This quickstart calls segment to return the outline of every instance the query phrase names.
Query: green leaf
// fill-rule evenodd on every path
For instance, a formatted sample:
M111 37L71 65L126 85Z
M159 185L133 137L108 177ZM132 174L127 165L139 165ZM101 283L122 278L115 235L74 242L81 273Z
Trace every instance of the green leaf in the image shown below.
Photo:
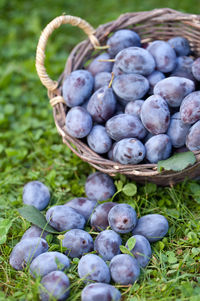
M128 248L130 251L133 249L136 243L136 239L134 237L130 237L132 238L129 238L127 242Z
M121 253L125 254L129 254L129 255L133 256L133 255L128 248L124 247L126 246L121 245L120 248Z
M12 224L13 220L7 219L1 219L0 222L0 244L4 244L5 243L7 238L7 234Z
M46 220L44 216L38 209L33 206L26 205L26 206L19 208L18 211L21 215L21 216L27 220L40 228L45 230L46 231L52 233L59 234L61 233L57 231L49 225L48 225Z
M146 183L144 189L145 187L145 193L148 194L156 192L157 188L157 185L153 183Z
M125 195L130 196L134 196L137 192L137 187L136 185L132 183L129 183L125 185L122 190L123 191Z
M184 153L179 153L172 156L168 159L159 161L157 167L159 172L161 172L163 169L166 170L180 171L185 169L187 167L194 164L196 162L196 158L193 152L186 152Z
M188 186L190 187L190 191L191 191L196 202L200 204L200 185L196 183L192 183Z
M117 189L117 191L121 191L123 187L123 185L122 181L118 180L120 181L115 181L115 185Z

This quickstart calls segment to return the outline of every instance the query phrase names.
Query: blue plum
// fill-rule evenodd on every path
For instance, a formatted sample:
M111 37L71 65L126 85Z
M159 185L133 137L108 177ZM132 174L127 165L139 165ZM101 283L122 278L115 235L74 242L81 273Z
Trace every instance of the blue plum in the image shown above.
M111 72L113 65L113 63L107 60L111 59L110 58L110 55L107 53L103 53L94 58L93 60L88 67L88 71L90 71L94 77L97 73L104 72ZM101 61L101 60L105 60L106 61Z
M88 255L84 255L80 260L78 264L78 273L80 278L84 278L85 282L92 281L98 282L109 283L110 281L110 272L108 267L104 260L98 256L94 254L86 254Z
M63 205L58 205L52 207L47 210L46 215L46 219L49 224L58 231L64 231L76 228L79 229L83 229L86 221L84 217L74 209L70 207Z
M22 270L26 265L31 263L31 261L39 255L47 251L48 249L48 245L46 241L44 239L40 238L28 238L20 241L20 242L16 244L11 253L9 261L11 266L15 269L18 270Z
M76 257L78 258L82 256L84 254L93 251L94 243L93 245L93 240L90 234L83 230L79 229L73 229L64 234L64 238L62 241L62 246L68 249L65 252L68 256L73 258Z
M142 216L138 221L137 225L133 230L133 235L140 235L144 236L148 239L150 243L153 242L159 241L160 240L167 234L169 226L168 223L167 219L162 215L158 214L147 214L149 215Z
M200 120L193 124L192 127L190 129L186 139L186 144L187 148L191 151L199 151L200 149Z
M64 272L60 271L53 271L42 278L41 283L40 293L40 297L41 301L45 301L54 300L63 301L67 299L69 295L70 291L70 282L67 276Z
M34 225L32 225L23 235L21 239L21 240L29 238L37 237L41 237L41 238L45 239L48 234L48 232L46 231L42 231L44 230Z
M149 242L144 236L140 235L133 235L135 236L131 236L136 239L135 245L131 251L128 247L128 245L126 242L126 246L134 256L135 258L138 262L140 266L144 268L145 267L147 266L150 260L152 254L151 247Z
M112 84L112 87L115 93L122 103L126 105L128 103L127 102L135 100L140 99L148 92L149 88L149 83L147 79L143 76L139 74L122 74L115 77Z
M179 56L181 57L177 57L176 64L176 66L171 75L171 76L175 76L187 78L194 81L195 83L195 79L192 73L192 65L194 61L191 57L187 56Z
M169 136L165 134L158 134L149 139L145 144L146 152L146 159L151 163L157 163L158 161L168 159L166 158L170 157L172 146Z
M38 181L30 181L32 182L28 182L24 187L23 192L23 203L27 205L31 205L35 207L39 210L42 210L46 208L49 203L50 197L50 193L48 187L42 183Z
M170 45L175 51L178 57L179 56L185 56L189 55L190 51L191 51L190 48L189 42L186 38L178 36L174 37L168 40L168 42Z
M85 185L85 191L88 198L92 200L99 201L103 201L108 199L112 197L116 191L116 189L114 183L112 179L109 175L99 172L95 172L97 173L90 174L87 179Z
M93 283L88 285L82 290L81 297L81 301L120 301L121 299L121 295L118 289L111 285L104 283Z
M124 285L133 284L138 278L140 274L140 267L137 260L131 256L127 254L119 254L112 258L112 259L109 266L112 280L116 283L119 284Z
M105 86L107 86L108 87L111 80L112 75L111 74L110 72L99 72L101 73L97 73L94 79L94 89L97 90L102 87Z
M116 56L115 59L115 64L117 68L127 74L139 74L145 76L149 75L150 74L154 71L155 67L155 62L153 56L146 50L142 48L136 47L130 47L120 51Z
M55 252L46 252L36 257L32 262L30 266L30 269L31 275L35 276L33 277L39 276L43 277L53 271L60 270L68 269L70 265L70 264L69 260L67 256L59 252Z
M141 139L145 137L147 133L147 132L143 125L141 121L138 117L134 115L124 114L120 114L115 116L114 116L107 121L106 124L106 130L108 134L113 140L118 141L125 138L136 138Z
M108 155L109 160L114 161L113 154L113 150L117 142L114 142L111 147L111 148L108 153L107 155Z
M135 138L125 138L127 139L123 139L117 142L113 150L113 157L114 161L118 162L122 164L137 164L141 162L144 159L146 151L144 146L141 141Z
M107 153L110 149L112 145L112 141L110 137L108 135L104 126L100 125L94 125L94 126L91 131L87 137L87 142L90 148L96 152L97 153L102 154Z
M111 209L108 214L108 220L109 224L112 229L113 230L118 233L127 233L133 230L137 223L137 218L135 210L129 205L127 204L118 204Z
M65 123L67 132L73 137L78 138L82 138L87 136L91 130L92 128L92 118L91 116L84 107L77 106L70 109L67 114L66 117Z
M200 58L198 58L193 62L192 67L192 73L194 77L197 81L200 81Z
M132 47L130 46L135 46L140 47L141 45L140 39L139 35L135 32L131 30L127 29L122 29L117 31L107 40L107 44L109 47L108 51L111 56L111 57L115 57L117 54L119 52L125 48Z
M166 73L173 71L176 65L176 54L173 48L166 42L157 40L153 42L147 47L147 49L152 55L153 56L156 63L156 69L161 72Z
M93 120L99 123L103 123L111 117L113 116L116 109L116 99L114 94L111 88L104 86L96 91L90 98L87 106L87 110L90 114L92 116Z
M184 98L180 107L180 112L182 122L188 124L192 124L199 120L200 118L200 91L196 91L192 93L191 93Z
M93 89L94 84L94 80L92 74L86 70L75 70L70 74L65 77L62 88L63 96L64 99L68 107L72 107L81 105L91 94Z
M171 116L171 119L170 124L167 133L168 137L169 136L173 147L177 148L181 147L185 145L186 137L188 133L190 126L190 125L183 123L180 116L180 112L177 112Z
M151 94L153 94L153 90L155 85L160 81L165 78L165 75L161 72L157 70L156 70L152 72L147 78L149 82L150 87L149 92Z
M91 225L95 230L100 231L104 230L109 226L108 219L108 214L111 209L112 208L117 205L116 203L112 202L105 202L105 203L98 205L95 209L91 217L90 224L91 222Z
M167 131L170 121L170 112L166 101L159 95L153 95L148 98L147 98L142 106L141 111L141 119L144 126L148 131L155 135L164 133Z
M87 221L90 217L94 209L97 204L97 201L93 200L89 200L89 199L82 197L78 197L80 198L75 198L69 201L64 205L67 206L68 206L74 209L79 213L84 216L84 217L86 220Z
M144 102L144 100L136 100L128 102L125 108L124 114L125 112L125 114L136 115L139 119L140 117L141 108Z
M105 230L98 234L95 240L94 245L94 250L96 250L99 255L106 261L110 260L116 255L120 254L120 246L122 243L121 237L115 232L111 230Z
M169 106L174 107L179 107L184 97L195 90L195 86L194 82L189 79L181 77L177 77L173 76L174 77L169 77L162 80L157 83L154 88L154 94L159 95L167 102Z

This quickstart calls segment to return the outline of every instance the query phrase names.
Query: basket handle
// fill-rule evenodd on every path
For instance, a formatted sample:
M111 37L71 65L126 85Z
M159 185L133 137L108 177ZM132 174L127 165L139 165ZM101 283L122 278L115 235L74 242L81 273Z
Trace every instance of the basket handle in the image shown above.
M42 83L48 90L52 91L56 89L58 85L58 82L51 79L49 77L47 73L44 65L45 57L45 50L48 39L55 29L60 27L63 24L70 24L73 26L77 26L83 30L87 35L94 48L97 48L100 44L98 40L94 35L95 31L95 30L89 23L82 19L78 17L68 15L64 15L55 18L46 26L42 32L37 46L36 55L36 69L39 77Z

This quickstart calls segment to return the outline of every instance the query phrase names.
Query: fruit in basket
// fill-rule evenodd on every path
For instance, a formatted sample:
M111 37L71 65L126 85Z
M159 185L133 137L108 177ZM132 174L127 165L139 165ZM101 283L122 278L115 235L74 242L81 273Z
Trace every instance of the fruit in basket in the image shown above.
M118 289L111 285L104 283L94 283L87 285L83 290L81 296L81 301L99 301L97 300L106 301L120 301L121 299L121 295Z
M23 193L23 203L27 205L31 205L35 207L39 210L42 210L47 207L48 204L50 199L50 193L48 187L39 181L31 181L24 186Z
M85 192L88 198L92 200L101 201L107 200L113 196L116 190L114 183L112 178L106 174L99 172L95 172L97 173L90 174L87 179L85 185Z
M124 285L133 284L138 278L140 274L140 268L137 260L131 256L127 254L119 254L112 258L112 259L109 266L112 280L116 283L119 284Z
M142 216L139 220L138 218L138 222L136 226L133 230L133 235L142 235L148 239L150 243L153 242L159 241L160 240L165 236L168 231L168 227L169 228L167 219L162 215L158 214L149 214L144 216Z
M115 232L111 230L107 230L103 231L99 234L97 236L94 243L94 250L96 250L99 255L106 261L110 260L116 255L120 254L120 245L122 244L122 240L120 236Z
M60 271L53 271L42 278L41 283L40 293L40 297L41 301L46 301L54 299L54 300L58 300L63 301L67 299L69 295L70 289L70 282L67 276L64 272Z
M90 148L95 151L95 152L100 154L107 153L110 149L112 145L112 141L110 137L108 135L104 126L100 125L94 125L94 126L91 131L87 137L87 142Z
M141 45L140 39L139 35L135 32L131 30L127 29L123 29L116 31L107 41L107 45L109 46L108 51L111 56L111 57L115 57L117 54L118 53L125 48L129 47L134 46L140 47Z
M148 131L155 135L164 133L167 131L170 121L170 112L166 101L159 95L152 95L146 99L141 109L141 119L143 124Z
M81 105L91 94L93 89L94 84L94 80L92 74L86 70L76 70L71 73L71 74L66 76L64 80L62 89L63 95L63 97L68 107L72 107Z
M107 283L111 282L110 281L110 272L108 267L104 260L100 257L94 254L89 254L82 256L78 264L78 271L79 277L84 279L85 282L92 281Z
M195 87L194 82L189 79L181 77L177 77L173 76L173 77L166 78L160 81L155 85L154 90L154 94L160 95L168 104L171 107L178 107L182 104L181 103L185 96L186 96L195 90Z
M134 229L137 223L137 218L135 210L129 205L127 204L118 204L111 209L108 214L108 218L109 224L112 230L118 233L127 233Z
M111 56L107 53L102 53L92 60L88 67L88 71L90 71L94 77L97 73L104 72L111 72L113 67L113 63L109 61L110 57Z
M177 57L176 62L176 66L171 75L172 76L184 77L194 81L195 83L195 79L192 73L192 65L194 61L191 57L187 56L179 56L181 57Z
M99 72L101 73L97 73L94 78L94 89L95 91L104 86L107 86L108 87L111 80L112 75L111 74L110 72Z
M72 136L76 138L82 138L87 136L91 130L92 128L92 118L91 116L84 107L78 106L71 108L68 112L66 116L65 125L66 123L66 129L68 133Z
M180 116L180 112L177 112L171 116L171 119L170 124L167 133L168 137L169 136L173 147L178 148L182 147L185 145L186 137L188 133L190 126L190 125L183 123Z
M196 122L190 129L186 139L186 145L189 150L194 151L199 151L200 149L200 120Z
M142 48L138 47L130 47L120 51L116 56L115 59L115 64L117 68L125 73L130 74L139 74L145 76L149 75L150 74L154 71L155 67L155 62L153 57L150 52Z
M80 198L75 198L69 201L64 205L67 206L68 206L74 209L79 213L84 216L85 220L87 221L90 217L93 211L97 204L97 201L93 200L90 200L84 197L78 197Z
M172 146L169 136L165 134L157 134L159 135L155 135L149 139L148 140L145 144L146 152L146 158L150 163L154 163L154 164L161 160L165 160L166 159L170 156L171 152Z
M170 45L175 51L178 57L179 56L185 56L189 55L191 50L190 49L189 41L186 38L178 36L176 37L174 37L168 40L168 42Z
M62 241L62 246L67 249L65 252L65 254L72 258L77 257L75 258L79 258L86 253L90 252L92 251L94 246L92 237L91 236L89 233L83 230L79 229L72 229L65 233L64 237Z
M101 231L106 229L109 225L108 220L108 214L112 207L113 208L117 204L113 202L105 202L105 203L98 205L95 209L91 216L90 222L92 227L97 231Z
M114 161L118 162L122 164L137 164L141 162L144 159L145 155L146 152L145 147L141 141L135 138L128 138L118 141L114 147L113 152L113 157Z
M140 99L148 92L149 87L149 83L147 79L143 76L139 74L123 74L116 76L113 81L112 86L113 90L122 103L126 106L127 102L135 100Z
M193 62L192 67L192 73L196 80L199 81L200 81L200 58L198 58Z
M156 65L156 69L164 73L172 72L176 65L176 54L173 48L168 43L164 41L157 40L150 43L150 44L147 48L147 50L151 53L154 58Z
M192 93L191 93L184 98L180 107L180 111L181 119L184 123L188 124L192 124L199 120L200 118L200 91L196 91Z
M147 78L149 82L150 87L149 92L151 94L153 94L153 90L155 85L160 81L165 78L165 77L164 73L161 72L157 70L156 70L152 72Z
M139 118L140 118L140 116L141 108L144 102L144 100L136 100L128 102L126 106L125 107L124 113L126 114L135 115Z

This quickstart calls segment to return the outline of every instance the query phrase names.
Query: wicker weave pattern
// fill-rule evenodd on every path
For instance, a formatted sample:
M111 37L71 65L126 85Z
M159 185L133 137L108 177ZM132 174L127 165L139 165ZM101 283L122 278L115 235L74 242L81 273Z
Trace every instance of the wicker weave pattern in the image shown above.
M185 37L189 40L191 48L196 57L200 56L200 16L182 13L171 9L166 8L164 9L156 9L152 11L132 13L123 14L115 21L99 26L96 31L95 35L102 46L106 44L106 40L111 33L119 29L126 28L131 28L139 34L143 43L155 40L167 40L172 37L180 35ZM104 158L94 152L82 141L68 135L65 129L65 120L67 109L66 105L61 102L57 102L53 108L53 113L56 126L59 133L62 137L64 143L78 156L83 160L87 162L98 170L113 176L117 173L123 174L141 183L148 181L153 182L159 185L172 185L178 182L182 181L186 178L193 178L200 174L200 151L194 153L197 160L196 164L180 172L166 172L158 173L156 164L123 165ZM64 71L59 80L59 88L53 92L49 90L48 93L50 99L61 95L61 90L62 82L65 76L75 70L81 68L88 59L92 57L94 48L88 39L77 45L72 51L68 58ZM100 50L96 55L98 55L104 50Z

